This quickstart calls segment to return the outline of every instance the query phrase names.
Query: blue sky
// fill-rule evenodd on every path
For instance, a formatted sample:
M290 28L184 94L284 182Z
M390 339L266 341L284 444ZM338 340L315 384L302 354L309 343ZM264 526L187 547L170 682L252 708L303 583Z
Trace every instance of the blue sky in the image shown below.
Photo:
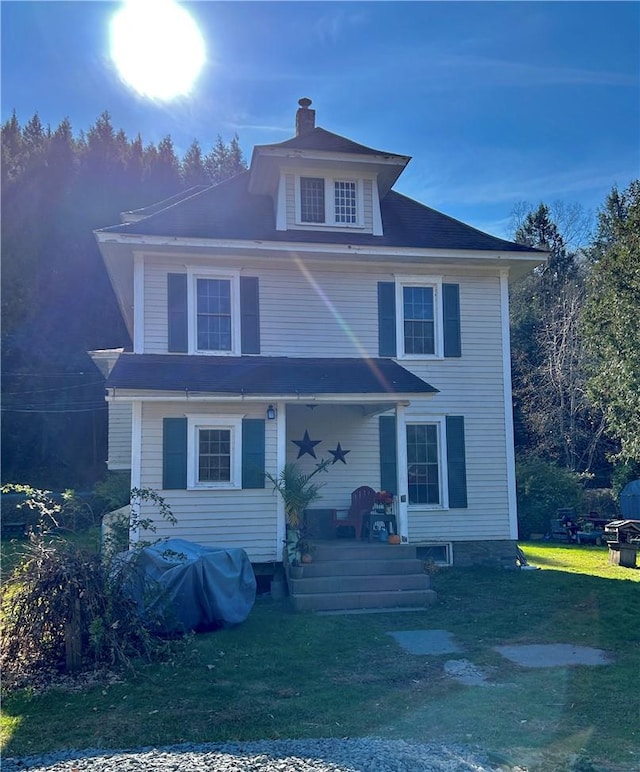
M53 128L68 116L76 133L88 129L102 111L109 110L114 126L155 144L169 133L180 156L196 137L206 152L219 134L227 141L236 131L248 161L253 145L281 141L292 136L298 97L312 98L318 125L372 147L414 157L395 189L482 229L505 237L512 209L520 201L580 203L588 211L599 207L614 183L623 188L640 174L640 3L612 2L223 2L184 3L198 23L206 40L208 61L191 95L169 103L155 103L140 97L123 84L110 57L108 27L119 2L15 2L2 1L2 121L15 109L22 124L36 112Z

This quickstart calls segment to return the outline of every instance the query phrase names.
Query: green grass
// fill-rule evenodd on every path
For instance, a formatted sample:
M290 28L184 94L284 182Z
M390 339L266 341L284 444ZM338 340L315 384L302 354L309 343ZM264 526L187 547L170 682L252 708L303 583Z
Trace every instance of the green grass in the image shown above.
M247 622L234 629L196 636L189 645L187 656L169 665L146 667L135 677L80 693L53 691L38 696L24 692L5 696L3 708L3 755L13 756L71 747L133 748L144 745L289 737L339 737L373 735L431 742L456 742L477 745L498 759L539 770L590 769L631 770L640 764L640 707L638 679L640 672L640 571L607 565L607 548L534 543L523 545L530 562L542 566L541 571L441 570L433 579L440 600L431 608L415 613L336 616L291 613L286 602L259 599ZM442 675L447 656L423 657L405 654L387 632L405 629L448 629L464 647L463 657L490 670L490 686L465 687ZM504 643L570 643L606 649L613 657L612 665L525 670L500 657L493 647Z

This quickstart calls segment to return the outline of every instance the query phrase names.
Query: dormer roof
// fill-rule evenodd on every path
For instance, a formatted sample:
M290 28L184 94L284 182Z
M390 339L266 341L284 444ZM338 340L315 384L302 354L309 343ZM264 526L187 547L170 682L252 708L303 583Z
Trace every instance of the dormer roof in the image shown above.
M281 143L255 146L252 156L250 168L250 192L270 194L274 192L281 171L285 171L303 165L339 170L343 173L367 173L376 175L379 197L383 198L393 186L412 157L371 148L319 127L315 127Z

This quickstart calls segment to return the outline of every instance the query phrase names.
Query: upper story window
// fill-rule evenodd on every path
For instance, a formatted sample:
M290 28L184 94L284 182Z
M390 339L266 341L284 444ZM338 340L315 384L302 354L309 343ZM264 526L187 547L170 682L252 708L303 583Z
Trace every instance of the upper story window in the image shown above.
M403 286L404 347L405 354L421 355L426 354L431 355L435 354L435 327L434 304L434 286Z
M232 348L232 322L231 279L224 279L196 278L196 349L203 351L225 351L230 352Z
M322 178L310 177L300 177L300 214L302 222L321 223L325 223L325 180Z
M397 342L398 357L442 357L444 353L444 342L442 298L442 283L440 277L401 277L396 282Z
M298 224L313 224L330 226L353 227L363 227L363 203L362 182L358 180L353 180L315 176L302 176L297 178L296 199L296 220Z
M335 222L342 224L357 224L357 194L356 183L353 181L339 181L335 180L334 186Z
M204 353L238 355L240 351L240 300L239 277L235 272L203 269L191 270L190 294L189 335L191 343L189 350L193 353Z

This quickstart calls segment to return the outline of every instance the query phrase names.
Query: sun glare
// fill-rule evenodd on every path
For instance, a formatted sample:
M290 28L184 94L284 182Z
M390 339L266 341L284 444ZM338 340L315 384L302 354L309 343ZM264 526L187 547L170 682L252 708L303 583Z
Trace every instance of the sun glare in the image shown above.
M189 93L205 62L206 54L204 41L199 29L192 17L185 9L172 0L127 0L113 18L110 27L111 55L123 80L141 95L152 99L167 100Z

